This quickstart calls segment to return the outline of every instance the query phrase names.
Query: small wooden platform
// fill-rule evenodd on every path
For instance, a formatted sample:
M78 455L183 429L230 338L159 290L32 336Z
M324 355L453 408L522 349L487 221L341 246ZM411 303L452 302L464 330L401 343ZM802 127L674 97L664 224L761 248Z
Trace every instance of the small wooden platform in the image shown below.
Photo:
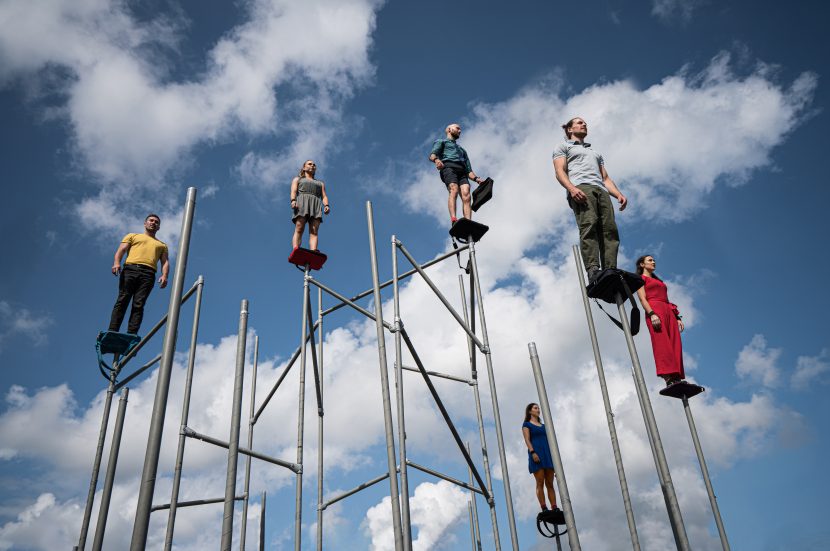
M691 398L705 391L704 387L685 381L679 381L668 386L660 390L659 393L664 396L680 399L686 398L687 399Z
M294 249L288 258L289 262L303 268L308 265L311 270L320 270L323 266L327 259L327 256L319 251L315 251L299 247L301 248Z
M460 218L454 223L449 231L450 235L458 240L466 243L470 239L475 242L478 242L485 233L489 230L488 226L473 221L465 218Z

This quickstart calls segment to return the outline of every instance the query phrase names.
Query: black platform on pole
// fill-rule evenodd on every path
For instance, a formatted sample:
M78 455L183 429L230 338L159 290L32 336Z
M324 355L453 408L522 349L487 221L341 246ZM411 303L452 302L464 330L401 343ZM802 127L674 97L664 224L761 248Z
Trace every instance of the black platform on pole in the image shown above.
M617 295L619 294L627 298L629 293L625 290L625 285L632 294L644 285L644 281L640 275L615 268L607 268L599 274L597 278L586 287L586 291L589 297L599 299L611 304L615 304Z
M685 381L679 381L660 390L659 393L664 396L680 399L687 398L685 399L691 398L705 391L704 387Z
M323 266L327 259L327 256L318 250L311 250L300 247L293 250L288 259L289 262L303 268L308 265L311 270L320 270Z
M489 230L488 226L473 221L465 218L460 218L454 223L449 231L449 234L456 239L465 243L470 239L475 242L478 242L485 233Z
M477 212L479 208L491 199L493 194L493 187L494 181L488 177L472 192L472 202L471 207L473 211Z

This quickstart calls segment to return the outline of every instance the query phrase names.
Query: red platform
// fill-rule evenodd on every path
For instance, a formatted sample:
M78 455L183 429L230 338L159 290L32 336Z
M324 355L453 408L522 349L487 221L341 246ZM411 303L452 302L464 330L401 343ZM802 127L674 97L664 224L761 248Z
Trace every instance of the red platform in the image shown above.
M314 251L300 247L301 248L294 249L288 258L288 262L304 268L307 264L311 270L320 270L323 266L327 259L328 256L318 251Z

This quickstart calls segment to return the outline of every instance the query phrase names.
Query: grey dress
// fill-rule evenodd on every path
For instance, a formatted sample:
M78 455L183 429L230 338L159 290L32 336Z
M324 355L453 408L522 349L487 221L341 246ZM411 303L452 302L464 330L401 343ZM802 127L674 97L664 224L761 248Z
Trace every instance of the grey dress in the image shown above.
M293 212L292 223L295 223L297 219L302 218L307 220L312 219L319 219L322 223L323 213L323 205L322 198L323 182L305 177L301 177L298 182L296 199L297 207Z

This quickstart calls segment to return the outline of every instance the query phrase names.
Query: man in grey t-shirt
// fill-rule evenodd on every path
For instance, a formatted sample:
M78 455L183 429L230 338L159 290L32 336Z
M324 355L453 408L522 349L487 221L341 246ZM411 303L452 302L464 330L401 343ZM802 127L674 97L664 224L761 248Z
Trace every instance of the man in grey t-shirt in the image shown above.
M616 268L617 255L619 246L619 235L609 194L619 201L621 211L625 209L627 200L607 173L602 156L591 148L584 140L587 135L587 124L581 117L575 117L562 126L568 140L555 147L553 154L553 163L557 180L566 189L568 202L574 212L580 235L580 249L589 280L593 281L603 268Z

